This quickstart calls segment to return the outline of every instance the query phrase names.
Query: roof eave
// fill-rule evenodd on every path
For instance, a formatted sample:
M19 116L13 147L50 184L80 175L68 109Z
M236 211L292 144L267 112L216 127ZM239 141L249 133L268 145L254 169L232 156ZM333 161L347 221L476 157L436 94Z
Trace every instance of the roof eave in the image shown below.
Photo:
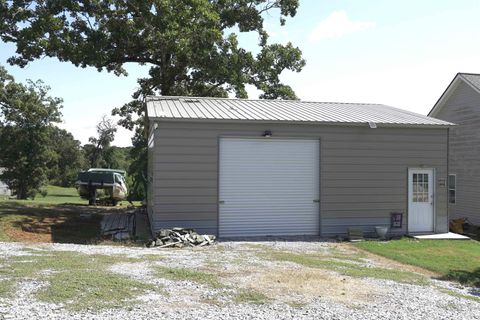
M442 108L445 102L456 88L459 82L462 81L467 84L476 91L480 94L480 89L473 85L472 85L470 81L464 77L462 73L457 73L456 75L447 87L435 104L428 114L428 116L433 117L435 117Z
M184 122L207 123L234 123L265 124L282 124L305 125L318 125L339 126L362 127L369 127L368 122L345 122L323 121L300 121L278 120L264 120L220 119L183 118L152 117L151 117L148 119L153 122L157 121L174 122ZM435 129L449 128L455 126L455 124L447 122L443 124L425 124L391 123L382 123L376 122L377 127L407 128L430 128Z

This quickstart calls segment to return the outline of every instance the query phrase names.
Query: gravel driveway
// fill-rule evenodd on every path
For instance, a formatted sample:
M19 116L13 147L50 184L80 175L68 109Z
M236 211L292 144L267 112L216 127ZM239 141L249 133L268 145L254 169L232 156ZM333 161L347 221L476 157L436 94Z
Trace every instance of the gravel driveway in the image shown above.
M432 274L362 252L350 245L331 242L224 242L210 247L168 250L112 246L93 246L58 244L37 244L0 243L0 258L1 281L14 281L13 292L0 294L0 319L224 319L480 319L480 303L478 299L479 291L448 282L435 280ZM72 272L72 281L76 281L74 271L56 270L37 270L29 276L14 278L15 269L10 276L7 271L18 266L11 263L36 263L35 258L43 254L60 254L66 252L88 257L121 257L108 265L108 272L149 285L160 290L146 289L128 301L119 301L116 306L105 308L88 307L75 309L75 300L82 299L80 291L77 296L53 303L38 293L48 287L52 278L62 272ZM96 267L92 265L92 274Z

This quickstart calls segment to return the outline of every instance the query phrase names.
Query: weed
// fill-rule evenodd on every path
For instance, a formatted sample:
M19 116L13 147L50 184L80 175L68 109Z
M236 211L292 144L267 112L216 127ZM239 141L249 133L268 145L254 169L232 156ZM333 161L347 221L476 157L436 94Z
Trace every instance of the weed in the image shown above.
M221 288L225 286L219 281L217 276L211 273L183 268L172 268L160 266L156 270L156 275L162 278L178 281L189 281L197 283L206 285L213 288Z
M258 305L267 303L270 299L265 295L264 294L254 290L250 289L242 289L237 292L237 293L235 297L235 302L238 303L247 303L258 304Z

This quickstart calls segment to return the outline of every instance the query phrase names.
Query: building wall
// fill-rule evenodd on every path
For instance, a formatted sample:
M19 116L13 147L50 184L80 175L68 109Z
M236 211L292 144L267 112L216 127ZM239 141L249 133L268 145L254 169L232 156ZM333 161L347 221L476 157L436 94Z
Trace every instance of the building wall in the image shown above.
M7 185L1 181L0 182L0 196L10 196L11 194L11 192Z
M0 179L0 196L10 196L11 194L11 192L7 185L2 181ZM4 168L0 168L0 174L2 174L4 170Z
M461 81L436 115L436 118L449 121L458 125L450 129L449 146L450 144L449 157L449 170L451 174L456 174L457 183L456 198L456 204L449 204L450 218L468 218L472 223L480 225L480 94L467 84Z
M154 193L155 187L154 180L154 153L155 139L154 130L152 126L149 134L148 143L148 149L147 158L148 156L147 165L147 175L148 173L147 180L147 208L150 225L151 227L155 224L153 219L154 215L154 211L155 200Z
M346 233L348 226L362 226L366 232L372 232L375 225L390 225L390 212L404 212L403 228L395 232L405 233L407 224L407 167L430 167L436 169L437 178L446 179L447 171L447 129L385 128L370 129L367 125L360 127L274 124L175 122L159 122L155 134L155 147L152 152L154 188L153 193L155 204L152 214L152 226L154 230L167 227L182 226L192 227L202 232L217 233L218 138L224 136L259 137L266 130L272 130L274 138L302 137L320 139L320 187L321 191L320 204L321 236L332 236ZM437 185L436 208L436 232L447 232L446 187Z

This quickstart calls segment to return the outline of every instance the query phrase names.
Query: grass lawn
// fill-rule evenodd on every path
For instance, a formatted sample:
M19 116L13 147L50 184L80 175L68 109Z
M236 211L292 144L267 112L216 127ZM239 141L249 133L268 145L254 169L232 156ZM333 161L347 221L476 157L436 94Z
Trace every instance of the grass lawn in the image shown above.
M421 267L439 274L439 278L446 280L452 280L457 281L463 284L480 287L480 242L472 240L468 241L442 240L424 240L420 241L406 238L400 240L385 242L368 241L355 244L358 248L404 263Z
M0 262L9 268L0 268L0 275L3 279L0 283L0 297L8 297L12 296L18 283L27 279L36 279L49 283L35 293L34 297L42 302L64 303L67 308L76 309L114 307L120 305L124 306L130 304L133 297L146 292L158 292L159 288L143 282L135 280L127 276L115 273L108 270L112 265L119 262L139 262L139 259L134 259L119 255L87 255L76 252L67 252L36 250L31 250L28 255L24 255L5 258L0 258Z
M113 207L98 207L88 206L86 200L80 198L75 188L67 188L52 186L47 187L48 194L44 197L39 195L33 200L0 199L0 241L54 242L65 243L78 243L83 244L96 242L99 232L101 215ZM128 203L123 201L124 205Z
M76 189L72 187L68 188L53 186L50 185L46 187L48 194L44 197L38 193L34 200L30 199L26 200L6 199L0 198L0 204L7 203L16 203L24 205L28 204L43 205L48 205L71 204L88 204L87 200L81 199Z

